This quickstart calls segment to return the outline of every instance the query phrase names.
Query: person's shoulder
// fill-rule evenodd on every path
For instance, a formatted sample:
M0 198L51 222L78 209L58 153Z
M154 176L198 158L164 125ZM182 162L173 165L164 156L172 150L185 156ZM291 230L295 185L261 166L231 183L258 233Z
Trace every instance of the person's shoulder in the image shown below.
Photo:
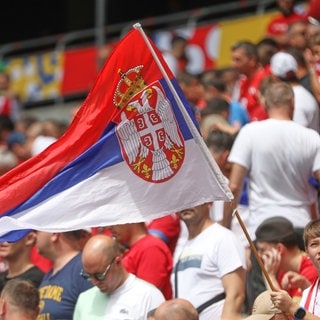
M209 232L214 232L215 235L219 234L227 237L231 236L232 238L234 235L234 234L230 229L225 227L219 223L215 222L217 223L212 224L208 229L209 229Z
M159 297L164 299L164 297L162 293L156 286L151 283L144 280L132 274L130 274L130 276L134 285L135 290L140 291L146 294L147 295L151 294Z
M100 303L105 301L103 300L107 300L108 296L100 291L98 287L94 286L92 287L79 293L77 300L76 308L90 308L91 305L95 303Z
M31 267L30 269L26 270L25 274L26 276L33 275L31 276L41 277L41 279L44 275L46 273L42 271L39 267L35 266Z
M67 262L61 270L63 269L67 269L72 268L72 269L77 268L82 268L81 252L79 252Z
M79 298L84 299L84 300L88 298L89 297L94 297L101 294L101 292L98 287L94 286L92 286L92 287L84 291L79 294Z
M154 236L150 234L148 234L140 240L146 247L153 247L168 248L164 241L159 238Z
M259 130L259 129L267 123L268 123L266 118L266 120L256 121L251 121L242 126L237 134L236 138L243 135L250 134L251 131Z

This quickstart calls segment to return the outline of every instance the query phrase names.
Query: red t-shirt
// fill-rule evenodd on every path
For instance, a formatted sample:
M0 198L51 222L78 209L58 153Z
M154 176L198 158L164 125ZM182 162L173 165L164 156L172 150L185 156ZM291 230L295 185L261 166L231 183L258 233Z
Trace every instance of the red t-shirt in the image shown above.
M267 27L267 35L273 36L277 36L285 34L287 30L289 25L293 22L301 20L305 20L305 17L302 15L297 13L293 13L293 14L289 16L279 15L275 16L269 23Z
M51 260L48 259L41 255L38 251L37 246L35 246L32 248L31 255L31 260L33 263L35 265L42 271L46 273L51 269L53 264Z
M306 278L312 283L318 278L317 270L312 263L308 256L304 255L302 258L299 271L298 272L299 274L304 276ZM293 289L288 289L287 291L291 297L301 297L302 295L302 290L299 288L291 288ZM280 271L278 277L278 281L280 285L282 283L281 282L285 273L286 272Z
M163 217L152 220L147 226L149 233L160 238L166 243L173 254L177 241L179 237L181 228L180 221L179 217L177 213L172 213L174 214L167 215Z
M172 299L172 289L170 281L170 277L173 265L172 255L167 245L160 239L151 235L146 235L129 248L129 249L125 254L123 260L123 264L127 270L127 271L148 282L151 283L160 289L166 299Z
M309 0L307 14L306 13L307 18L309 16L320 19L320 9L319 0Z
M264 120L268 118L268 116L263 106L259 104L258 94L258 90L261 80L269 74L270 70L269 68L264 69L262 68L254 74L254 76L250 79L244 76L240 80L240 94L239 101L247 110L250 117L250 121Z

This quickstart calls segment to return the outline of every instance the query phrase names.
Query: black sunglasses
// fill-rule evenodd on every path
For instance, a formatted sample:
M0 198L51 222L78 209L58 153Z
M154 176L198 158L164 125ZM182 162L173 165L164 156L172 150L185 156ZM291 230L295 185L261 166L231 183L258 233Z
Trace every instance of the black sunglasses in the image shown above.
M115 256L110 263L106 268L104 272L92 274L87 273L82 270L80 273L81 276L85 279L89 281L91 281L93 278L97 280L98 281L104 281L108 273L108 272L112 266L115 260Z

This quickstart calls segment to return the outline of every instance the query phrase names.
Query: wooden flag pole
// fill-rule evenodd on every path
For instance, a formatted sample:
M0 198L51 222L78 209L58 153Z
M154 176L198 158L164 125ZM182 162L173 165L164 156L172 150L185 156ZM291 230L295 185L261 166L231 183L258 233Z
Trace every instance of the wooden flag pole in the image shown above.
M276 291L276 290L270 278L268 273L265 268L264 264L261 258L258 253L254 243L253 242L241 218L239 213L236 208L233 212L233 216L234 214L236 216L241 227L248 241L253 252L262 271L270 288L272 291Z
M233 215L237 215L236 216L241 227L246 237L255 256L262 271L271 290L272 291L277 291L274 286L266 270L263 262L257 251L257 250L245 226L240 216L240 215L236 208L233 212ZM287 313L281 312L288 320L292 319L291 318L291 317L286 314Z

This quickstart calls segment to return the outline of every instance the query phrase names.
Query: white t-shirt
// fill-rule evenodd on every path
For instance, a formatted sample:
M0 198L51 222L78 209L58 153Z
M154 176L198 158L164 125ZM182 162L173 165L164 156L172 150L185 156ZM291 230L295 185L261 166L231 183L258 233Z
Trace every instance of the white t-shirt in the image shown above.
M73 317L73 320L100 320L104 319L113 320L145 320L149 311L159 306L165 300L160 290L151 284L138 278L131 273L126 281L110 295L101 292L96 286L80 294L80 295L77 301Z
M170 69L174 75L177 75L178 71L178 63L177 59L173 56L171 52L164 52L163 55L163 57Z
M250 220L251 220L249 208L247 205L243 205L239 204L237 207L238 214L240 215L241 220L246 227L246 231L247 231L251 239L255 237L254 233L252 232L251 227ZM245 248L249 246L248 240L236 216L233 216L231 222L231 230L236 236L244 247ZM212 206L210 209L210 216L211 220L217 222L223 219L224 203L226 202L219 200L218 201L214 201Z
M304 290L302 294L302 299L301 297L300 305L313 314L317 316L320 316L320 292L319 279L318 279L314 286L311 286ZM309 298L309 306L306 305L306 302L309 295L310 290L313 290L311 291L311 295Z
M320 131L319 108L319 106L316 100L309 91L300 85L292 86L294 93L294 108L293 121L294 121L304 126L315 130L318 132Z
M177 296L188 300L196 307L209 300L218 294L225 292L221 281L223 276L241 267L245 268L245 254L244 249L231 231L217 223L214 223L195 238L191 240L187 240L183 248L179 258L179 263L174 266L178 268L178 289ZM225 300L221 300L205 309L200 315L200 320L219 319L221 316L223 305ZM172 284L174 290L175 288L175 271L172 274Z
M266 219L278 215L288 218L295 227L303 227L310 219L310 206L316 199L316 189L308 182L313 172L320 169L320 138L318 133L314 130L306 128L293 121L269 119L262 121L253 122L242 127L234 143L228 161L242 165L249 170L249 203L251 226L253 232L259 224Z

